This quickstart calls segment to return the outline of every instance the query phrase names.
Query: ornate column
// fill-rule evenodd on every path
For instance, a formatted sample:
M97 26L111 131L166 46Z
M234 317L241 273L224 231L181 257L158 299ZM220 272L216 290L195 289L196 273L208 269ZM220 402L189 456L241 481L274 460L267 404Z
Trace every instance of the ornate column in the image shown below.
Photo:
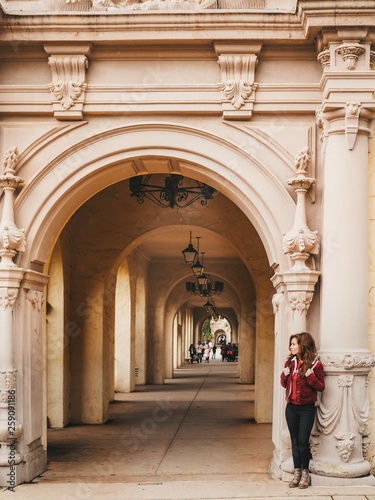
M0 178L0 185L4 194L3 209L0 226L0 339L1 343L0 356L0 486L12 488L20 483L19 468L23 458L21 454L17 451L19 438L23 428L17 419L18 410L17 391L17 373L14 356L14 324L13 315L14 307L18 294L20 285L24 272L14 264L13 259L19 251L24 251L25 245L25 239L24 232L15 225L14 218L14 193L23 181L15 175L15 170L18 160L18 149L14 148L6 153L4 160L4 173Z
M320 274L315 268L315 257L319 252L319 244L317 231L310 230L307 224L306 215L306 194L316 180L306 175L310 162L310 153L306 146L298 154L295 159L296 176L286 182L294 188L296 195L296 209L293 227L283 236L283 252L289 255L292 265L291 270L283 273L277 273L273 276L272 281L276 289L276 293L273 298L273 302L275 318L275 361L274 388L273 441L275 448L271 465L274 475L288 481L294 468L291 456L291 450L289 433L287 429L284 415L285 401L284 393L280 389L279 377L284 365L289 337L292 333L299 333L307 330L307 314L314 295L314 289Z
M310 154L307 147L299 152L295 159L296 176L286 182L293 187L297 195L295 218L293 226L284 236L283 241L283 251L290 256L293 265L290 271L284 273L283 278L286 287L288 299L292 313L291 333L298 333L307 330L307 312L313 298L314 288L320 274L315 268L315 262L313 256L319 254L319 244L317 231L313 231L308 228L306 218L306 195L311 186L315 183L315 179L307 177L307 169L310 162Z
M324 101L317 115L318 124L323 128L324 156L322 233L324 242L321 265L322 270L320 356L325 367L326 385L317 414L317 431L313 439L313 459L310 470L316 474L315 484L327 484L322 476L340 478L336 484L356 484L371 481L370 464L363 457L369 442L367 426L369 408L368 391L368 373L374 365L374 358L368 350L368 247L368 154L375 104L373 97L375 74L371 69L371 52L369 43L361 43L355 40L330 41L317 58L322 61L324 72L321 84Z

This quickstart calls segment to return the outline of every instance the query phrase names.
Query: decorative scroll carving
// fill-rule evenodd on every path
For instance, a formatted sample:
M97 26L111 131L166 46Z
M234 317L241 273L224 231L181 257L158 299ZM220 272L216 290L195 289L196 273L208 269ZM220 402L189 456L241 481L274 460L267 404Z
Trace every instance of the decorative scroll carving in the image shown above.
M325 70L329 69L330 65L330 51L329 49L325 47L323 51L319 53L317 58L320 63L321 63L323 70Z
M52 82L50 86L51 92L59 102L64 110L70 110L81 96L83 96L87 86L85 82L86 78L86 71L88 67L88 58L84 55L53 55L49 57L48 62L52 71Z
M346 69L351 71L356 68L356 64L360 55L365 52L365 48L357 43L345 43L337 48L336 53L342 56L342 60L344 61Z
M252 87L248 82L241 80L232 80L227 82L223 90L224 93L236 109L240 109L245 103L245 100L251 95L252 91Z
M372 354L356 355L347 354L342 356L336 355L329 355L321 354L321 360L325 367L333 367L333 368L349 370L363 368L373 368L375 365L375 358Z
M296 211L294 224L291 230L284 235L283 244L283 250L285 254L290 254L296 268L308 269L305 262L311 255L315 255L319 253L319 243L317 231L311 231L308 227L306 222L305 201L305 197L307 192L315 181L315 179L306 176L308 164L310 163L310 154L308 148L304 147L297 155L295 159L295 164L297 177L288 180L287 183L295 188L297 199Z
M254 83L255 70L257 63L257 55L253 54L221 54L219 57L219 64L222 72L223 92L226 98L236 110L240 110L243 107L255 88Z
M0 255L1 259L0 268L15 267L13 260L19 250L21 252L25 251L26 240L25 239L24 230L17 227L14 220L14 192L23 181L20 177L15 176L15 171L19 158L19 150L15 147L6 152L3 163L4 169L4 175L0 176L0 187L4 192L4 206L2 215L2 219L0 223Z

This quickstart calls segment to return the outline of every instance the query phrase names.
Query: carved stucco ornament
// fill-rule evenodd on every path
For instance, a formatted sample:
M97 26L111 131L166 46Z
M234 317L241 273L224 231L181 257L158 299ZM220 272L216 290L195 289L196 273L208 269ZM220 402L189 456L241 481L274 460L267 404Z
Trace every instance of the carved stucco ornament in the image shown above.
M345 112L345 131L347 143L350 151L354 148L355 142L358 134L359 128L359 121L361 109L361 103L359 102L352 101L346 103Z
M345 64L346 69L351 71L355 70L357 62L360 56L365 52L365 48L359 44L350 42L351 43L345 43L336 49L337 54L341 55L342 59Z
M59 10L75 10L114 11L118 10L137 11L144 11L161 10L165 11L172 10L190 10L213 9L262 9L275 10L274 4L272 0L45 0L47 7L52 10L56 8ZM278 4L277 8L287 10L294 12L296 0L278 0Z
M222 92L224 97L223 104L224 118L229 119L249 119L252 115L253 104L255 100L255 91L257 86L254 82L255 74L258 58L255 53L246 54L242 53L237 54L233 53L221 53L218 57L222 78Z
M355 355L349 354L341 355L343 356L337 355L321 354L321 360L325 368L332 368L348 370L364 368L373 368L375 365L375 357L371 354Z
M342 461L346 463L349 462L351 456L354 449L354 442L355 434L348 432L347 433L337 434L333 436L338 440L336 447L338 451Z
M4 193L4 203L2 217L0 224L0 258L1 256L0 268L17 267L12 260L18 252L24 252L26 243L24 231L16 226L14 218L14 191L24 182L21 178L15 175L15 171L19 158L18 148L14 147L5 153L3 162L4 170L4 174L0 176L0 188L2 188Z
M217 8L217 0L92 0L92 10L103 11L104 10L113 11L123 9L132 11L167 10L191 10L202 9ZM80 2L80 0L66 0L66 3L71 5Z
M294 224L291 230L284 235L283 242L283 252L290 255L291 259L295 262L294 267L301 269L308 269L305 262L311 255L315 255L319 253L319 240L317 231L312 231L308 228L306 220L305 201L306 194L312 184L316 182L314 178L307 177L307 169L311 159L308 146L300 150L295 159L296 177L288 180L286 182L294 188L297 196L296 210Z
M42 309L45 301L43 292L38 291L34 290L29 290L26 297L27 299L39 313Z
M349 150L353 150L360 127L360 120L362 108L361 102L355 101L349 101L345 103L344 112L344 130L347 143ZM325 118L325 114L321 108L316 111L316 123L318 127L322 128L322 133L320 139L322 143L329 133L329 121ZM341 108L342 105L337 107L338 111L342 113Z
M49 87L54 100L58 103L54 105L55 117L62 119L82 119L82 109L85 91L87 86L86 82L86 71L88 68L88 60L85 55L71 54L64 55L51 55L48 60L48 63L51 68L52 74L52 82Z
M17 369L12 369L8 370L0 370L0 403L7 403L8 401L9 392L16 389Z
M272 296L273 313L276 315L278 313L279 309L284 297L284 294L282 293L277 293Z
M329 69L330 65L330 51L326 46L323 51L319 53L317 58L320 63L321 63L323 70L325 70Z
M328 408L321 401L317 408L316 421L317 430L323 434L327 435L331 434L338 441L336 447L343 463L348 463L355 447L356 435L360 435L362 439L362 454L367 451L369 444L368 419L369 415L369 407L366 395L363 395L363 404L358 404L356 395L357 391L353 388L355 377L351 374L337 376L338 395L332 407ZM346 355L342 361L347 360ZM341 361L340 366L344 366Z

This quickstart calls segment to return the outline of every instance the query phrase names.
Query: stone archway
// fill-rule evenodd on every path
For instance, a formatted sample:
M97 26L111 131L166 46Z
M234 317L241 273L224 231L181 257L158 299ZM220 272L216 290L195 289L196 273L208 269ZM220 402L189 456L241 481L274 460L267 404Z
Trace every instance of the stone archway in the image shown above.
M264 169L260 168L260 158L255 162L230 144L217 143L215 138L194 130L178 130L174 127L164 127L162 142L175 145L168 149L168 157L164 156L167 152L162 144L157 147L147 146L147 127L131 127L126 130L118 130L106 133L87 141L76 142L58 157L49 150L35 150L35 159L39 154L47 157L51 153L51 161L46 163L42 173L32 176L32 166L21 156L20 174L30 176L30 180L17 200L16 207L17 218L25 228L31 243L23 254L19 254L19 266L32 267L35 277L40 276L41 284L44 279L43 272L48 261L52 243L61 232L67 221L83 202L102 192L105 186L115 185L123 179L134 174L136 166L156 170L160 173L174 171L208 182L234 200L246 217L250 219L264 245L269 263L284 262L285 258L276 244L275 233L291 218L293 205L289 193ZM92 334L92 325L100 325L105 318L98 305L105 295L105 281L99 286L98 280L88 280L86 293L77 296L75 303L80 317L75 318L73 325L83 336ZM225 151L230 152L231 159L237 155L239 163L253 170L252 183L240 175L241 165L236 175L225 166ZM37 415L42 410L42 396L40 392L31 405L24 398L20 413L24 419L29 414ZM102 379L100 385L102 403L98 405L97 423L105 418L105 407L108 403L108 384ZM185 151L179 143L185 142L187 133L194 135L197 141L194 145L194 151ZM18 322L20 335L27 335L28 326L20 316ZM128 149L118 147L121 132L132 147ZM90 348L92 360L101 352L93 344ZM75 405L80 408L84 403L78 390ZM39 324L43 325L43 310L36 316ZM276 212L272 207L278 201L282 209ZM208 156L208 145L213 142L215 146ZM68 159L72 165L80 165L75 169L67 168ZM35 210L31 213L29 206L31 202L36 203ZM259 191L264 191L265 197L259 198ZM103 318L99 321L92 322L93 317ZM93 295L100 300L92 303ZM104 335L98 327L99 338ZM32 432L25 442L35 436ZM121 247L126 248L126 242L122 241ZM101 373L96 365L95 371ZM90 161L81 161L89 157ZM91 327L86 329L91 320ZM85 237L84 231L79 235ZM50 189L45 188L49 183Z

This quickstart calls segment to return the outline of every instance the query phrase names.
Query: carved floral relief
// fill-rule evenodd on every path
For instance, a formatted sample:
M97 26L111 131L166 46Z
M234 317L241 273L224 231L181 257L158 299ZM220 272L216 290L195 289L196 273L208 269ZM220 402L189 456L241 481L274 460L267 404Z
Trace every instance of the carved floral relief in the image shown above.
M52 71L52 82L50 88L52 92L65 110L69 110L75 103L84 91L86 87L85 81L86 75L86 70L88 66L88 61L86 56L73 56L67 55L65 56L51 56L48 61Z

